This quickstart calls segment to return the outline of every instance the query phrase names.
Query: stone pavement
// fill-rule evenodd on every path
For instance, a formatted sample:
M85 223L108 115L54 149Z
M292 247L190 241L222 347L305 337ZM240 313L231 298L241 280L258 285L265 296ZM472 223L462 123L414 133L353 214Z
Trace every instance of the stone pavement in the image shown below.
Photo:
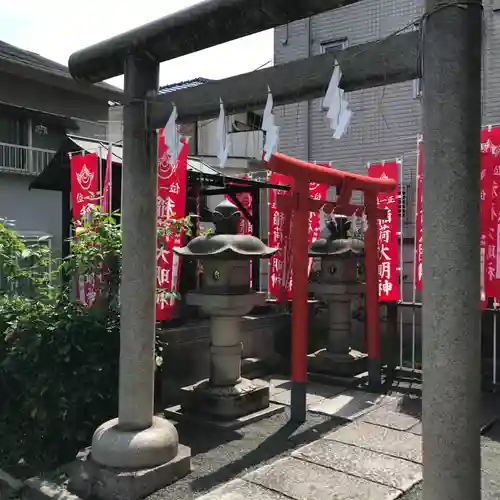
M491 430L487 431L485 435L482 439L482 500L496 500L500 499L500 424L496 424ZM401 500L422 500L422 482L401 497Z
M421 409L420 398L400 395L382 396L359 391L314 384L310 384L307 401L309 412L343 419L350 423L325 434L319 439L293 451L287 456L239 477L203 496L199 500L367 500L390 500L400 497L422 480L421 425L420 421ZM271 401L287 405L290 401L290 383L279 377L271 377ZM485 396L483 404L483 425L488 426L497 416L497 399ZM500 445L494 449L490 446L483 451L483 455L500 458ZM419 500L419 486L406 498ZM500 498L499 489L495 487L497 495L484 498ZM491 472L489 481L498 481ZM500 464L495 467L498 474Z

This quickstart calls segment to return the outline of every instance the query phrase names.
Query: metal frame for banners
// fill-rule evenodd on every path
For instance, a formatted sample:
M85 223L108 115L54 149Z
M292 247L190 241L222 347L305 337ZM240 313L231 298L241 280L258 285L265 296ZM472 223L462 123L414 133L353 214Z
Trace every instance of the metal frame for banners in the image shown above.
M399 235L400 255L400 266L401 293L400 300L396 303L385 303L388 308L393 307L397 308L398 352L398 360L393 366L399 372L403 372L418 379L422 376L424 370L419 361L421 357L419 351L423 337L422 324L417 320L421 314L423 305L421 300L417 300L416 278L417 274L417 261L416 257L417 249L416 227L418 195L418 172L419 150L420 144L423 139L421 134L417 134L417 163L408 167L416 170L411 180L415 182L414 191L415 197L407 208L413 210L411 222L400 216L400 231ZM487 354L486 358L491 360L491 365L485 374L485 385L495 391L499 388L500 382L498 378L498 361L497 357L498 343L498 315L500 311L500 304L498 299L490 299L489 304L484 311L481 331L485 338L484 350ZM411 262L411 298L407 298L404 283L404 265L405 245L408 240L404 237L406 224L413 224L413 248ZM404 186L405 163L403 159L397 159L401 166L400 175L400 194ZM411 331L407 332L405 327L409 326L405 320L405 313L407 309L411 309ZM481 129L489 129L500 126L500 123L484 125ZM491 333L491 344L488 339L490 332ZM411 343L408 350L408 339Z

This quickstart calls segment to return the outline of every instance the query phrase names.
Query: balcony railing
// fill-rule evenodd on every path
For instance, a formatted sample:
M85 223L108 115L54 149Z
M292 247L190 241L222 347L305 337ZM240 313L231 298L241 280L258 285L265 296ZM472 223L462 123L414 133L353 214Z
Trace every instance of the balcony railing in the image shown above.
M36 176L41 173L44 168L52 159L56 153L56 151L42 149L12 144L0 143L0 172L5 172Z

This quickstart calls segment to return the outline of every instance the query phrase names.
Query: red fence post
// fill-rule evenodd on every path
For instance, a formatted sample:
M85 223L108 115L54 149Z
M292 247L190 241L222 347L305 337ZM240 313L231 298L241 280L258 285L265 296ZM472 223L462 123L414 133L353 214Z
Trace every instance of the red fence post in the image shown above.
M377 204L377 194L374 192L365 192L365 201L367 213L368 227L364 237L365 247L366 315L369 385L370 390L376 391L380 389L381 383L381 349L380 326L378 292L378 261L377 218L376 214Z

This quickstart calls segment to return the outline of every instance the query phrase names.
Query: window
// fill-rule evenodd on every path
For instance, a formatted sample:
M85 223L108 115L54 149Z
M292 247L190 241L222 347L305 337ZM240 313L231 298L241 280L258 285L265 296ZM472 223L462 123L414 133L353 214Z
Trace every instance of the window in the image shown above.
M347 47L347 38L342 38L333 40L329 41L323 42L321 44L321 52L324 53L328 53L337 52L343 50Z
M21 117L6 115L0 116L0 142L7 144L26 146L28 145L29 125L30 125L28 120Z

